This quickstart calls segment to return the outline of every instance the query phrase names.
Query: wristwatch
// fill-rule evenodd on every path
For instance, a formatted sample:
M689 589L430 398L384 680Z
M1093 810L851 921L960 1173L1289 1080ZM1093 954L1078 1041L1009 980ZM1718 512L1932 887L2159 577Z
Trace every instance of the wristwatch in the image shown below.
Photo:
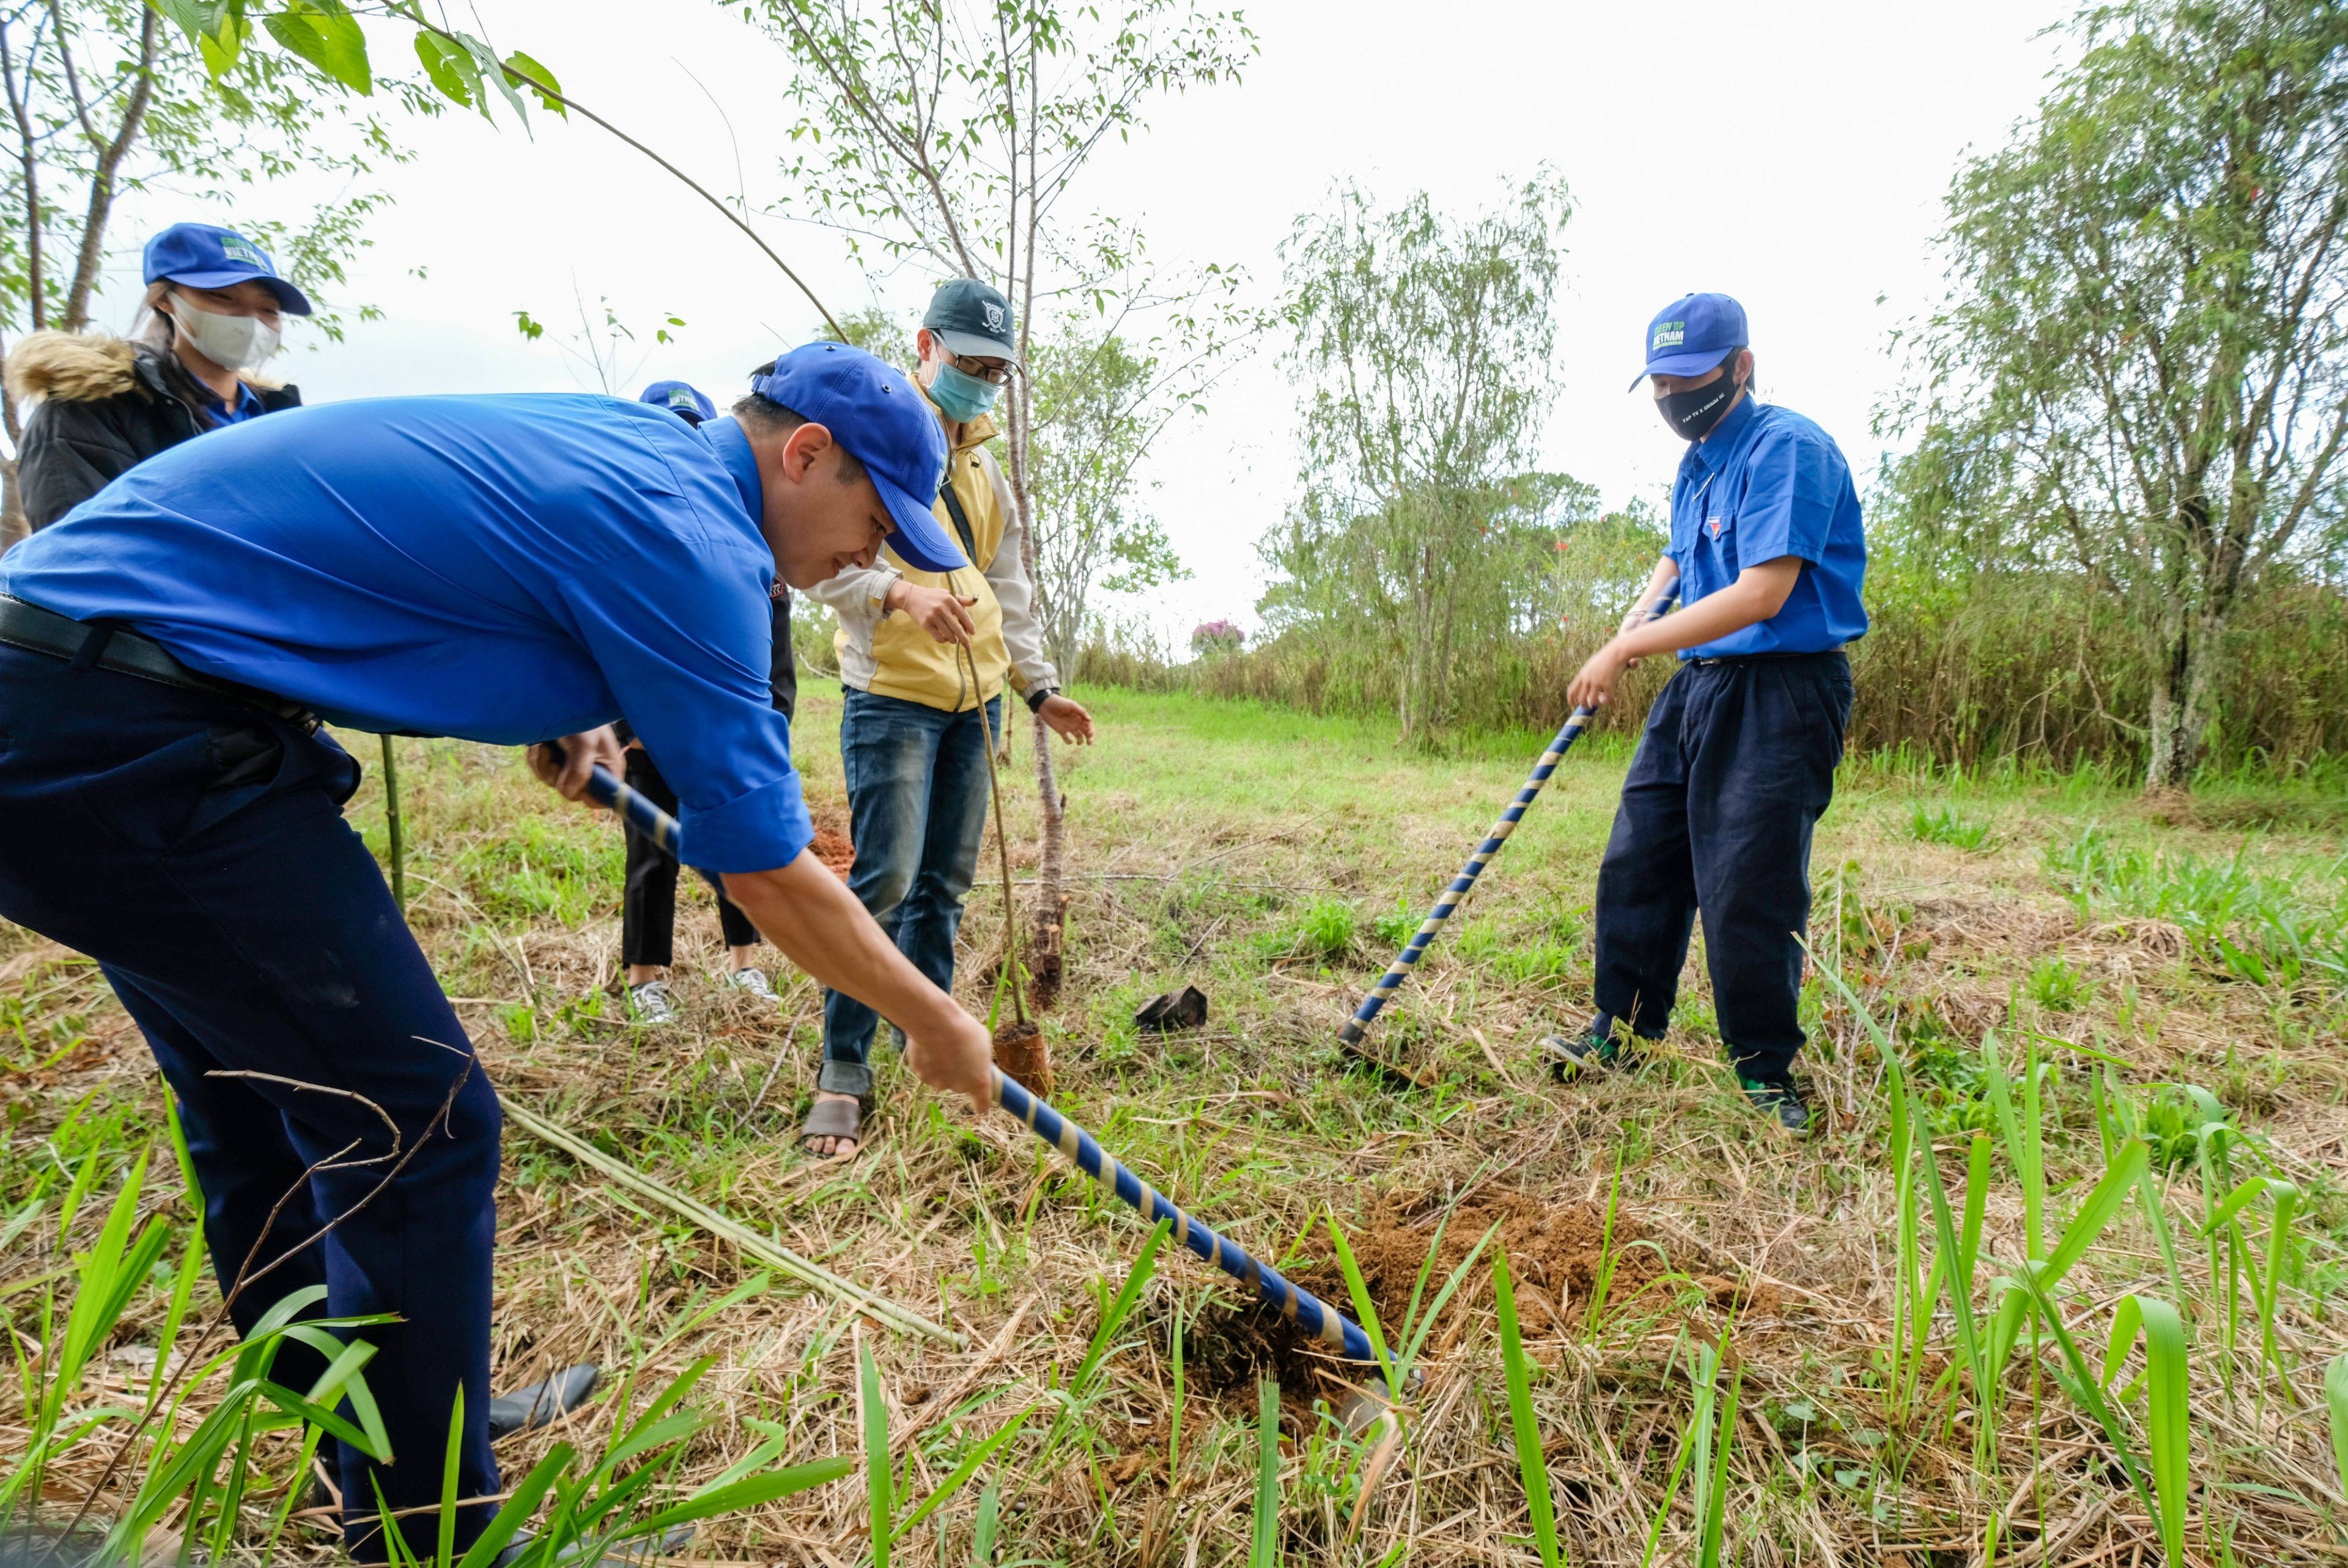
M1029 689L1023 696L1031 714L1038 712L1044 702L1058 693L1058 687L1040 686Z

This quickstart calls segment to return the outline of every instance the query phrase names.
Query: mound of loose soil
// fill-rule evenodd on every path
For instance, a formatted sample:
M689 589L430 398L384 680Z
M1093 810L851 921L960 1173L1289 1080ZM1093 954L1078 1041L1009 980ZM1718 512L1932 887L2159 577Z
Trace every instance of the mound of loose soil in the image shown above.
M1450 1216L1426 1289L1427 1301L1494 1224L1499 1228L1454 1298L1489 1304L1489 1261L1494 1245L1506 1248L1519 1296L1538 1296L1540 1310L1525 1300L1519 1308L1529 1330L1544 1326L1545 1316L1572 1312L1593 1293L1609 1246L1603 1209L1576 1200L1545 1201L1522 1193L1500 1192L1475 1194ZM1347 1237L1382 1323L1398 1328L1407 1310L1440 1214L1411 1219L1412 1204L1390 1203L1374 1209L1361 1233ZM1666 1260L1653 1245L1631 1245L1646 1236L1634 1216L1617 1207L1612 1235L1612 1270L1609 1300L1620 1302L1668 1271ZM1300 1273L1300 1282L1344 1311L1351 1297L1334 1259Z

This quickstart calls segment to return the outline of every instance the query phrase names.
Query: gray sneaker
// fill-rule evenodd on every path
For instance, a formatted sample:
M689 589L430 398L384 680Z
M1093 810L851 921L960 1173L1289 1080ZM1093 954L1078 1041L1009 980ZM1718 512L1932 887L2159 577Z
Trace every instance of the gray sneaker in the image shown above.
M761 999L777 1006L780 1006L780 999L772 989L768 978L764 972L755 968L745 968L730 971L726 977L726 983L732 988Z
M655 980L630 986L627 991L630 1010L634 1022L654 1027L671 1027L679 1021L674 1000L664 982Z

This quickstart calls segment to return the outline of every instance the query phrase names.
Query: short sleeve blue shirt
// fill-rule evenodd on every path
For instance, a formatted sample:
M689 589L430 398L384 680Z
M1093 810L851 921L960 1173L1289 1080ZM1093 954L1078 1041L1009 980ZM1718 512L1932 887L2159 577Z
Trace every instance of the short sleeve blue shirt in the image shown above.
M1680 652L1684 658L1828 651L1864 635L1869 623L1860 600L1867 558L1860 509L1849 464L1831 437L1803 415L1746 397L1703 442L1692 443L1680 466L1672 497L1670 554L1679 569L1683 604L1692 603L1735 582L1745 567L1796 556L1806 563L1787 600L1775 616L1725 637Z
M695 863L715 871L767 870L791 862L813 837L783 718L769 693L771 551L758 528L763 492L747 436L730 418L693 428L664 408L590 395L365 399L291 410L229 425L152 456L0 559L0 591L77 619L117 618L164 645L192 668L299 701L332 722L368 731L457 736L518 745L587 730L626 714L677 794Z

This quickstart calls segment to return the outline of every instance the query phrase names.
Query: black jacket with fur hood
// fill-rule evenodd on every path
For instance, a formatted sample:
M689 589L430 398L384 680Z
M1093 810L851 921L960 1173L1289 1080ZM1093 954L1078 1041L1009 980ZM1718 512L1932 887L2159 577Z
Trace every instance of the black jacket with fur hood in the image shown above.
M19 451L19 477L25 512L33 529L44 528L133 466L218 424L209 393L170 352L111 336L49 332L31 333L8 352L5 368L7 389L19 405L35 402ZM250 383L266 413L300 405L298 389Z

